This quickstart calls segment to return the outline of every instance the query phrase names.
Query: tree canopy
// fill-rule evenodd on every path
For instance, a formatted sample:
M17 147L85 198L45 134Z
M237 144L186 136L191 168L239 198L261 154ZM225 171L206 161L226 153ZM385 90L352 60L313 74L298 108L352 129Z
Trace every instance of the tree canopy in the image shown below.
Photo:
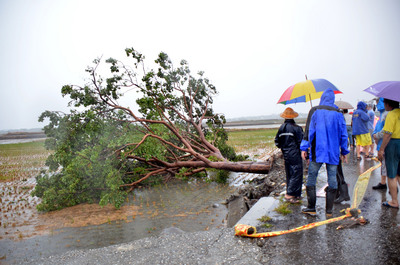
M51 173L37 176L37 186L32 194L43 198L38 210L52 210L81 203L98 201L102 204L112 203L118 208L123 202L127 194L140 184L169 179L174 177L205 176L206 169L210 169L258 173L267 173L271 163L236 162L245 158L236 155L233 148L227 145L228 135L223 126L226 122L224 115L214 113L212 108L213 98L218 92L202 71L193 76L186 61L182 60L178 66L174 66L166 53L160 53L153 69L148 70L144 56L132 48L124 50L133 64L127 65L118 60L110 58L105 61L109 66L109 77L103 78L98 72L102 59L95 59L92 66L86 68L91 80L85 85L64 85L61 90L62 96L70 98L71 112L67 114L55 111L46 111L39 117L39 121L50 120L49 124L43 127L47 136L46 147L55 151L46 161Z

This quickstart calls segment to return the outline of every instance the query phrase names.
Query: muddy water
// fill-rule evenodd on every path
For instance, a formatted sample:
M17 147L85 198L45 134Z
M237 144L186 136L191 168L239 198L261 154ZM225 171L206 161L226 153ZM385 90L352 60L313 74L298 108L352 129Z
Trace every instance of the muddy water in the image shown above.
M177 182L155 187L151 189L141 189L130 196L121 209L117 210L110 206L104 207L94 204L84 204L49 213L38 213L35 207L40 202L39 198L29 196L35 184L34 177L25 176L10 182L0 182L0 265L3 262L13 264L26 259L59 254L71 250L96 248L130 241L141 238L159 234L166 228L175 227L186 232L206 230L226 226L227 208L222 204L243 182L258 176L257 174L232 173L229 185L199 182L185 183Z
M30 199L25 197L28 189L14 183L8 186L2 183L3 196L2 225L0 232L0 258L8 262L22 260L29 257L54 255L75 249L85 249L101 247L130 241L141 238L159 234L166 228L175 227L185 231L199 231L226 226L227 208L222 204L236 188L232 185L198 182L186 183L176 182L140 190L129 197L124 205L120 210L116 210L112 207L100 207L94 204L84 204L54 212L44 214L40 214L26 202ZM5 198L12 195L14 190L20 197L11 197L5 202ZM17 192L20 186L22 192ZM30 187L28 182L25 187Z

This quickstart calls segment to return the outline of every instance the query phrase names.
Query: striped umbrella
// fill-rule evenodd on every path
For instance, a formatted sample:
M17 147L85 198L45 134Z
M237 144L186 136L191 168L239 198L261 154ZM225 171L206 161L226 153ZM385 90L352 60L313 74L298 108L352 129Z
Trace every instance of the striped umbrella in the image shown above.
M285 105L294 103L305 102L319 98L323 95L321 94L327 89L331 87L335 94L343 93L335 87L332 83L327 80L323 79L314 79L312 80L308 80L301 82L295 84L286 89L282 95L277 103L283 104Z

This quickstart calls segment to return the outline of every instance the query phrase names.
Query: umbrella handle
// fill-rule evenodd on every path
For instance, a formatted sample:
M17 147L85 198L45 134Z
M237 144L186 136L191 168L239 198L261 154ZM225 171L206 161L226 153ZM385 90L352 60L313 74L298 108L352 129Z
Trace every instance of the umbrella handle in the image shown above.
M309 94L310 100L310 104L312 109L311 95ZM306 74L305 75L305 79L308 80L308 78Z

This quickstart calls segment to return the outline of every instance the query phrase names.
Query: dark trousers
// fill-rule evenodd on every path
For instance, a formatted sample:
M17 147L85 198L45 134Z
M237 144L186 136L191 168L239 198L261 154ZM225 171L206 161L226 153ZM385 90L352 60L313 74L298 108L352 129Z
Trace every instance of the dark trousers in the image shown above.
M285 160L286 181L287 187L287 194L291 196L299 197L301 196L303 179L303 165L301 157L298 158L300 159L294 159L296 160L291 159L290 163Z

